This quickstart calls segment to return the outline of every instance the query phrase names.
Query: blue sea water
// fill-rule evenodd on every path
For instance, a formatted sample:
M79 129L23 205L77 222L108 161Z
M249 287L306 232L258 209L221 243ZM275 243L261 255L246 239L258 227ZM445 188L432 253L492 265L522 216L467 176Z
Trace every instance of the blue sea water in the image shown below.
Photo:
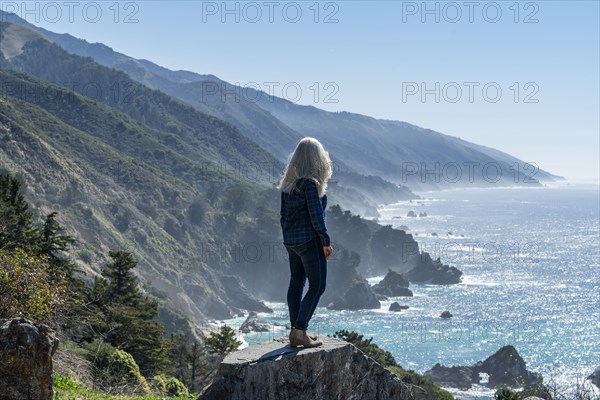
M379 223L407 226L423 250L464 272L462 283L448 286L410 284L415 296L394 298L382 303L381 310L332 311L319 307L309 329L329 335L340 329L354 330L373 338L373 342L392 353L401 366L423 373L438 362L444 365L467 365L485 359L504 345L513 344L526 362L529 369L543 374L545 379L560 387L572 387L590 374L600 363L600 203L598 185L561 185L556 187L526 188L473 189L420 193L423 199L385 206L380 209ZM459 399L493 399L493 391L479 387L468 391L450 390ZM287 323L286 304L269 304L276 311L272 314L261 314L261 318L275 324ZM284 328L265 334L251 333L243 338L248 343L254 343L281 336ZM393 300L411 308L398 313L386 311ZM427 217L411 218L406 216L410 210L427 213ZM448 320L440 319L440 313L448 309L454 316ZM243 318L227 322L234 325L242 322ZM372 284L383 277L371 277Z

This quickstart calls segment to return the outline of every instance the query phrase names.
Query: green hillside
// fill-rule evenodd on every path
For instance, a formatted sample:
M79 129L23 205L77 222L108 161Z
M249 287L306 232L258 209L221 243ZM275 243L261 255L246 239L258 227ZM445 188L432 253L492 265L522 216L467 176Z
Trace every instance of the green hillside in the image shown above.
M98 265L105 262L102 255L108 249L127 249L139 260L142 274L147 281L164 293L176 308L199 322L210 316L224 318L239 312L240 308L267 310L263 305L249 296L239 295L246 293L238 280L231 281L227 290L220 282L227 269L210 268L202 259L202 246L206 243L216 243L226 249L232 238L220 236L216 231L231 222L238 210L233 206L227 207L227 199L233 199L241 193L251 193L252 188L229 177L228 185L215 185L213 177L207 176L207 186L214 186L209 198L185 181L174 176L180 164L193 166L192 162L175 153L151 138L149 129L123 114L63 89L11 71L0 70L2 84L22 87L25 92L42 91L48 95L42 104L45 108L12 96L0 96L0 163L3 168L17 174L26 182L29 189L28 196L40 212L59 211L64 223L81 241L76 249L80 267L88 271L98 270ZM225 207L213 208L210 203L220 199L224 201ZM131 146L111 138L130 137ZM86 123L95 125L97 129L84 130ZM235 235L236 228L230 228L231 235ZM146 154L163 155L151 158ZM122 136L123 129L131 133ZM220 258L222 253L216 252L214 256Z
M92 59L71 55L58 46L40 38L28 42L23 45L21 53L9 59L0 57L0 66L20 71L66 88L73 92L109 106L126 114L134 120L152 129L154 138L172 150L214 170L242 171L239 175L244 175L243 171L259 169L259 174L247 173L251 180L267 183L274 181L269 172L282 169L282 165L276 158L243 135L232 125L202 112L157 90L153 90L135 81L124 73L95 63ZM8 95L24 95L31 92L24 92L17 87L6 86L5 91ZM0 33L11 29L13 24L0 22ZM195 174L199 172L186 170L180 172L188 174ZM77 123L90 123L85 117ZM123 140L122 135L118 135L113 140ZM2 41L0 48L4 47L8 42ZM42 95L39 90L33 93ZM60 108L56 108L55 112L60 112ZM46 101L39 101L42 106Z

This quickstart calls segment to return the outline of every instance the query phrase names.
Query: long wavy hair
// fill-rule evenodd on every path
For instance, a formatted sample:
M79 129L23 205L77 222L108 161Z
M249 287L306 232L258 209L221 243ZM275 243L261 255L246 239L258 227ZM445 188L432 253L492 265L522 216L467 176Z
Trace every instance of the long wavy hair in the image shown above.
M297 180L301 178L308 178L316 181L319 197L323 196L327 188L327 183L332 174L332 167L330 158L328 153L317 139L310 137L305 137L299 141L295 149L289 158L282 178L278 186L280 190L286 193L291 193L295 188Z

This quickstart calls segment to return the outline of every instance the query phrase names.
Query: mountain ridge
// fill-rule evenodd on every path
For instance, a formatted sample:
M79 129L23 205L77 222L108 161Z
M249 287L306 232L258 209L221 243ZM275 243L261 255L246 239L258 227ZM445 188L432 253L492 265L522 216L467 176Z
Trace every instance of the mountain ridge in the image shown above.
M136 81L123 71L104 66L99 68L101 64L93 65L93 59L72 54L53 43L48 45L32 42L27 45L36 47L35 51L27 52L4 62L5 67L15 68L34 75L41 79L72 87L73 91L86 95L92 95L96 100L106 103L139 119L139 109L155 107L153 97L161 98L164 104L179 103L176 108L185 107L196 110L203 115L216 119L237 128L247 142L253 143L243 146L244 152L256 148L255 152L270 153L246 162L248 157L238 157L238 164L223 159L223 164L241 174L247 170L249 174L256 173L264 183L273 184L278 180L288 154L302 136L289 128L256 105L243 102L232 104L241 106L240 110L232 109L236 115L252 114L247 126L239 117L230 122L220 114L213 112L206 107L192 104L170 96L168 103L165 97L169 95L169 91L162 87L151 92L143 82ZM376 205L417 198L407 187L396 185L377 177L361 176L333 156L335 176L332 181L338 182L337 189L332 191L332 198L342 206L362 215L378 216ZM172 142L181 142L182 134L190 130L181 128L181 124L190 125L188 121L181 121L172 117L167 117L168 123L163 123L164 118L161 113L171 113L173 107L152 113L153 121L141 121L156 128L170 133ZM274 129L276 139L263 135L261 141L247 130L248 126L254 132L263 132L263 128ZM97 77L90 77L86 70L94 70ZM145 93L144 99L139 99L135 92ZM145 104L139 105L131 104L132 99ZM179 116L195 114L189 111L184 114L180 112ZM13 23L5 22L1 26L9 26ZM278 157L272 157L273 151L277 151ZM194 153L194 149L189 149L188 156ZM187 140L189 146L197 142ZM213 141L215 147L219 147L219 143ZM277 142L277 146L271 145L263 145ZM192 176L199 171L191 171ZM166 82L163 78L156 78Z
M100 63L122 70L140 82L161 90L188 103L201 110L233 123L246 135L284 162L291 147L301 136L314 136L323 141L335 156L335 162L349 172L379 176L386 180L418 190L446 189L450 187L477 186L489 186L540 185L539 181L551 181L562 178L537 168L528 170L529 164L504 152L402 121L379 119L351 112L328 112L313 106L303 106L250 88L238 89L234 99L228 98L238 87L209 74L204 75L188 71L173 71L146 60L138 60L118 52L101 43L90 43L67 34L57 34L29 24L15 15L8 15L3 19L30 25L70 52L93 58ZM429 147L434 150L433 154L426 155ZM415 133L423 137L414 141Z

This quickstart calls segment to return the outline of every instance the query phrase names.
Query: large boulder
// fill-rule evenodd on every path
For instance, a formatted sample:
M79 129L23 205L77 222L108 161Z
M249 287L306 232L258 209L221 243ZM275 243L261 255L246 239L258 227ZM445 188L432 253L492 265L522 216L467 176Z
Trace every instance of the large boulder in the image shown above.
M403 276L411 282L426 283L442 285L460 283L462 274L462 272L455 267L446 265L441 262L439 257L434 262L428 252L422 252L414 268L413 268Z
M437 384L441 386L446 386L459 388L464 390L468 389L474 384L481 384L480 373L485 373L489 375L487 386L491 388L511 387L515 388L530 387L541 387L543 383L543 379L541 375L527 370L525 362L513 346L509 345L501 348L491 356L484 360L470 366L456 366L448 367L436 364L423 375L430 377Z
M467 366L457 366L447 367L437 363L423 375L431 379L437 384L441 386L458 388L462 390L469 390L474 382L479 382L479 375L473 371L471 367Z
M323 336L321 347L309 349L293 348L284 340L271 342L249 347L228 355L220 365L215 379L211 385L199 398L205 400L271 400L288 399L303 400L392 399L399 400L412 399L411 391L413 387L403 382L389 371L347 342Z
M404 305L400 305L398 302L394 302L390 304L388 311L396 312L400 312L402 310L408 309L409 307Z
M406 296L413 296L413 292L409 288L410 283L400 274L390 269L382 281L372 286L373 291L377 294L389 297Z
M25 319L16 318L7 320L0 320L0 399L21 400L51 400L53 396L52 363L52 356L56 350L59 342L47 326L33 323Z
M595 371L590 375L589 375L587 379L589 379L593 385L594 384L596 387L600 388L600 366L595 369Z
M382 306L366 280L363 279L355 281L353 285L345 292L343 294L327 305L327 308L333 310L349 310L372 309L378 309Z
M488 387L494 387L506 386L511 387L525 387L541 385L542 381L541 375L527 370L525 361L518 353L515 347L511 345L507 345L502 347L494 354L483 361L478 362L473 366L473 370L478 373L483 372L489 374Z
M239 329L243 333L247 334L253 331L256 332L267 332L271 329L268 323L259 320L256 312L250 312L250 313L246 320L242 324Z

